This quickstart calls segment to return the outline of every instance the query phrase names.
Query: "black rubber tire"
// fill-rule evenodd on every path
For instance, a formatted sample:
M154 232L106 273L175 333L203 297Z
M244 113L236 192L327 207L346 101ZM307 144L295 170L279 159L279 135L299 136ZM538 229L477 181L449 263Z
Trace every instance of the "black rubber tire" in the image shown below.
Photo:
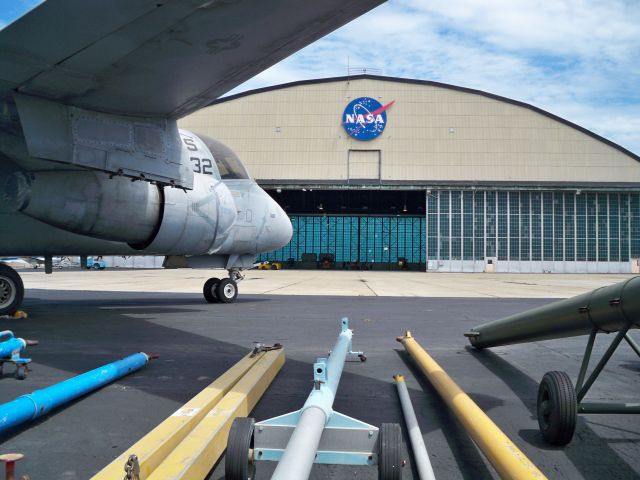
M255 419L248 417L239 417L234 420L230 429L229 433L225 458L225 480L247 480L255 478L255 464L249 461L249 454L254 446L254 431Z
M577 400L576 393L570 378L564 371L550 371L544 375L539 387L537 401L537 409L539 429L545 440L552 445L563 446L570 442L574 434L577 421Z
M24 380L27 376L27 370L25 366L18 366L16 369L15 375L18 380Z
M278 266L274 264L271 264L270 268L272 269L270 270L278 270Z
M220 281L217 287L216 291L218 299L222 303L233 303L236 299L238 294L238 290L236 282L229 278L225 278Z
M378 480L400 480L402 477L402 461L401 457L402 451L402 435L400 425L396 423L382 423L379 433L379 440L378 475Z
M217 287L220 282L220 278L213 277L208 279L205 283L203 287L203 293L205 300L209 303L218 303L219 301L217 295Z
M100 265L101 264L95 263L94 263L92 268L95 270L99 270L101 268Z
M24 296L24 286L20 275L12 268L4 264L0 263L0 316L7 315L12 315L18 310L22 303Z

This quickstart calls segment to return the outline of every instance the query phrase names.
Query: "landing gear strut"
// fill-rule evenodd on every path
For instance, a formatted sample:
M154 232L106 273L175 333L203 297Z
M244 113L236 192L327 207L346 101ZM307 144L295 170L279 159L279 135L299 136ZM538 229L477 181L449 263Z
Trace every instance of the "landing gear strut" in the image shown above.
M237 284L245 278L241 273L239 269L229 269L229 278L220 279L213 277L206 281L203 288L203 295L208 303L234 303L238 294L238 288Z
M20 276L14 269L4 264L0 263L0 316L9 315L13 315L19 308L22 303L24 295L24 286Z

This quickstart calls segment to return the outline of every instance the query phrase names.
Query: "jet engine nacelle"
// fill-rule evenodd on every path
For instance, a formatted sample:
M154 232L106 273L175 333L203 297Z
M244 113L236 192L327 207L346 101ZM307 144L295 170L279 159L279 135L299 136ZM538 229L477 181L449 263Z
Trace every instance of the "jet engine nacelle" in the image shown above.
M0 185L0 197L4 209L20 212L28 216L67 231L96 238L127 243L133 248L151 253L191 255L206 254L211 250L217 236L230 229L235 217L235 209L219 207L233 204L233 200L226 186L220 182L214 183L213 177L195 176L193 190L186 191L178 188L160 187L147 182L90 171L52 172L15 172L7 176L4 185Z

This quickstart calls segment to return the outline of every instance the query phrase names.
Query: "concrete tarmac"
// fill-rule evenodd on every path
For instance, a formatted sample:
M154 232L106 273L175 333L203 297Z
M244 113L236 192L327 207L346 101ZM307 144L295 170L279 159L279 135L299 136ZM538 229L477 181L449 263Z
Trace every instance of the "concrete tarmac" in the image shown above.
M580 416L574 441L566 448L547 447L538 431L535 412L538 381L547 370L566 370L575 381L586 341L585 337L503 347L477 352L469 348L463 333L476 324L548 303L547 298L505 298L535 277L534 296L558 286L554 296L578 293L602 284L613 283L625 276L586 276L575 281L564 275L504 276L497 286L489 291L486 282L497 282L501 276L430 275L413 273L343 272L312 272L307 275L317 295L246 293L260 282L284 285L286 272L250 272L250 279L240 285L241 295L236 305L205 304L199 291L206 272L181 271L192 278L185 279L173 271L56 272L52 278L35 271L24 275L28 290L25 308L31 316L26 320L2 320L2 329L12 329L19 337L39 339L40 345L23 352L34 359L33 370L25 381L14 380L9 367L0 382L0 403L138 351L157 352L161 357L139 371L3 437L1 452L18 451L28 456L18 466L19 474L28 473L32 479L87 479L234 364L256 341L284 343L288 361L252 414L258 421L300 408L310 390L313 360L327 353L338 335L340 317L348 316L355 331L354 348L365 351L368 362L346 364L334 409L375 425L385 422L403 422L392 375L404 372L437 478L453 479L497 478L496 474L431 387L421 377L395 338L407 329L550 479L640 478L640 416L604 415ZM623 344L587 397L607 401L637 402L639 359ZM381 296L390 280L423 282L419 274L450 292L446 299L433 296ZM314 466L312 479L376 479L375 467ZM378 294L322 295L346 280L341 274L354 274L354 283L367 283ZM405 430L405 480L416 478ZM269 478L274 465L259 462L257 479ZM605 335L597 339L594 359L603 352L612 337ZM71 283L72 276L84 289L57 290L63 281ZM137 289L182 288L188 293L133 291ZM208 478L223 479L223 459ZM484 299L466 296L485 288ZM47 280L49 289L37 288L38 282ZM458 283L465 287L456 297Z
M256 269L244 272L247 278L241 283L241 292L253 294L297 295L369 296L485 298L563 298L579 294L601 286L618 282L630 277L624 274L498 274L438 273L386 271L310 270L286 270L276 271ZM79 269L54 270L53 275L45 275L42 270L25 269L20 271L27 288L67 290L83 290L89 288L98 291L201 293L205 279L211 276L225 277L227 272L185 269L169 270L153 269L145 270L111 269L100 271L83 271Z

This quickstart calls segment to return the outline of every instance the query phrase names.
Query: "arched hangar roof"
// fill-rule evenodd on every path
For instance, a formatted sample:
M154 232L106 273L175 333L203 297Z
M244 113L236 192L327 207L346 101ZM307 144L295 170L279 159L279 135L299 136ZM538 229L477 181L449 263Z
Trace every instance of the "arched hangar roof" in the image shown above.
M228 145L244 160L254 177L263 183L286 184L318 183L323 184L367 183L387 185L425 185L471 183L476 184L510 184L638 187L640 180L640 157L619 145L567 120L528 104L482 91L429 81L367 75L357 75L295 82L254 90L223 98L180 121L180 127L215 137ZM362 141L349 137L342 124L343 113L349 101L364 96L373 98L384 104L395 101L387 111L387 122L383 133L373 140Z

